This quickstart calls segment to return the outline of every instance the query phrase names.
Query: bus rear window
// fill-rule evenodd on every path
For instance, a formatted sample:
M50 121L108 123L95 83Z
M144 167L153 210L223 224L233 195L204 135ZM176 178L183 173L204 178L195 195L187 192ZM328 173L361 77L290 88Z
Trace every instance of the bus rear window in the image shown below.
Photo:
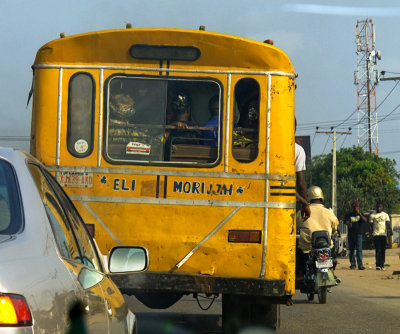
M16 179L14 171L11 165L7 161L0 160L0 235L8 235L18 233L22 228L22 222L21 203Z
M178 163L211 165L218 160L221 140L221 88L217 81L168 79L164 78L134 77L118 75L109 79L107 85L107 94L105 125L105 156L108 161L115 164L140 163L173 164Z
M67 142L68 151L74 156L81 158L86 157L91 154L93 147L94 112L94 101L95 95L94 81L92 77L89 73L80 72L71 77L69 84L68 115Z

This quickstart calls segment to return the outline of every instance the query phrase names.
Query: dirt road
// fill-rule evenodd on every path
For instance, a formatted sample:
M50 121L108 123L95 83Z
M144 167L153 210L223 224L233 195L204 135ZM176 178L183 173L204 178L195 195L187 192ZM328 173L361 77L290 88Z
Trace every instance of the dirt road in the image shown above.
M363 250L363 263L367 270L350 270L350 264L348 258L338 258L339 263L336 269L336 275L340 277L343 281L339 289L352 289L354 288L365 291L365 295L375 295L392 297L387 302L391 301L399 307L400 289L400 261L399 257L400 253L400 248L386 249L385 270L381 271L376 270L375 261L375 250Z
M375 266L374 250L364 250L364 264L367 270L349 270L350 264L348 258L340 258L336 273L342 280L342 285L332 288L332 293L328 294L327 304L323 305L319 304L317 298L312 302L308 302L305 295L296 290L293 306L281 306L281 328L276 334L289 334L296 333L319 334L326 332L333 334L351 334L366 333L395 334L400 333L400 320L399 316L400 302L400 275L392 273L400 270L400 248L387 250L387 266L385 271L376 271ZM198 333L211 334L222 333L221 324L221 298L217 298L210 309L206 312L201 310L192 296L186 296L175 305L165 310L153 310L149 309L130 296L125 296L132 309L138 317L139 333ZM209 302L202 300L203 307L208 306ZM273 333L266 331L248 333Z
M385 271L377 271L375 265L375 250L364 250L363 254L365 270L350 270L350 264L348 258L338 258L339 263L336 270L336 275L342 279L341 285L332 289L332 293L328 294L328 301L326 305L318 304L318 300L308 302L306 296L297 290L294 299L294 305L290 307L281 307L281 329L277 332L281 334L302 333L314 334L324 331L334 334L373 333L395 334L400 333L400 321L399 317L400 301L400 263L399 256L400 248L386 250L386 263L390 265L385 267Z

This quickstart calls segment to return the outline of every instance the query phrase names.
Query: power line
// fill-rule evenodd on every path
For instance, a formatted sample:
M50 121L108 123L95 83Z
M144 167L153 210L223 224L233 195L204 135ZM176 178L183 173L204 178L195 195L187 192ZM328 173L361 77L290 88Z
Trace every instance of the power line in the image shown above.
M377 109L380 107L391 94L397 86L399 83L399 81L397 81L393 88L391 90L382 101L377 107Z
M317 126L323 128L325 124L328 128L336 128L343 127L341 128L349 127L353 127L357 126L366 119L366 115L363 115L361 119L356 121L357 120L350 120L351 118L357 111L356 108L346 119L342 120L332 121L314 122L299 124L298 126L298 130L301 131L311 130ZM376 108L377 109L381 107L382 105L393 92L400 82L397 81ZM393 109L389 114L385 115L381 120L378 120L378 123L384 120L394 112ZM334 123L339 122L339 124L331 126L332 124L336 124ZM390 72L386 71L386 73L397 73L395 72ZM349 120L352 122L348 122ZM390 119L393 120L395 119Z
M325 152L326 147L330 138L330 135L329 135L326 142L325 146L322 152L323 155ZM317 133L319 133L318 131Z
M30 136L0 136L0 141L30 141Z

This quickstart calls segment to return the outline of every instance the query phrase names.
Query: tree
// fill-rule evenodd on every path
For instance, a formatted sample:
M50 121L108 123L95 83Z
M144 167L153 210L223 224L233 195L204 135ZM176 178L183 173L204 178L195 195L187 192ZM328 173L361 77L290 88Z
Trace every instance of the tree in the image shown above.
M374 210L377 202L382 202L385 211L392 213L398 204L400 199L400 191L397 187L400 175L395 168L395 161L375 155L365 151L359 147L343 148L338 151L336 155L337 165L337 202L338 218L343 219L346 212L350 210L350 204L353 200L358 199L362 210ZM320 155L313 157L306 171L306 179L308 185L317 185L321 187L324 193L326 206L330 206L332 193L332 153L325 155Z

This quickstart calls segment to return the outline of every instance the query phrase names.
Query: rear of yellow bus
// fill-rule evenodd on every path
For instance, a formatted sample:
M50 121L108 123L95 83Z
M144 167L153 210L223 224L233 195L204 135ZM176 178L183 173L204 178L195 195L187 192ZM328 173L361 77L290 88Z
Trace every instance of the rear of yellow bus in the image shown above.
M295 253L294 88L294 70L287 56L277 47L237 37L202 31L170 29L126 29L95 32L61 38L46 44L38 51L34 65L34 89L31 152L52 171L72 199L91 230L102 252L106 255L116 245L140 245L148 250L150 262L147 272L131 274L113 274L113 278L123 292L134 295L151 308L167 308L186 294L222 295L224 330L230 332L238 324L259 322L276 328L279 323L279 304L289 304L294 293ZM182 110L190 116L182 122Z

